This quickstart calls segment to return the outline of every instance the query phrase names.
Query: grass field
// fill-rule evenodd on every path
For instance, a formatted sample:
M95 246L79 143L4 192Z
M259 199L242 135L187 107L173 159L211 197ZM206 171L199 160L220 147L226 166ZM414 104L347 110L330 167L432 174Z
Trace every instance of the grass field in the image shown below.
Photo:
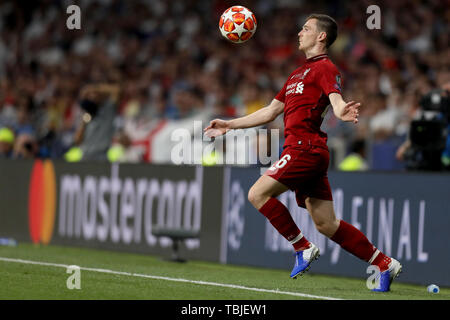
M154 256L57 246L36 246L29 244L21 244L16 247L8 247L0 246L0 299L26 300L43 299L56 299L71 300L86 299L179 300L276 300L285 299L290 300L315 299L319 300L332 298L366 300L380 299L385 300L428 300L450 300L450 288L442 288L439 294L429 294L424 286L398 283L394 282L389 293L374 293L366 288L365 279L355 279L313 274L313 267L309 273L295 280L289 278L289 270L278 270L226 265L215 263L192 261L184 263L176 263L163 260L159 257ZM81 270L81 289L68 289L66 283L70 275L66 271L68 265L78 265Z

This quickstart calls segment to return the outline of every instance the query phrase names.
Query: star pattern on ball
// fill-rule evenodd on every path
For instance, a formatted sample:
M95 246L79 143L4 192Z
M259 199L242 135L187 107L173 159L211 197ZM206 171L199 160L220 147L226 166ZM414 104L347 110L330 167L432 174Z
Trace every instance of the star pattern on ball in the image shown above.
M235 43L242 43L247 41L252 37L256 30L257 24L256 19L253 13L248 9L242 6L233 6L224 11L219 21L219 28L223 36L228 40Z

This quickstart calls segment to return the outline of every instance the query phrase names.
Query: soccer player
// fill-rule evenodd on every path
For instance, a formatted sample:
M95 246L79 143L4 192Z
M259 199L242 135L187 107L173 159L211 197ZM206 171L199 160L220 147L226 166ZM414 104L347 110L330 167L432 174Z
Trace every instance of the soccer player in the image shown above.
M298 205L308 210L318 231L337 243L344 249L362 260L379 267L380 272L378 285L373 291L389 291L392 280L400 273L402 267L398 261L380 252L367 238L363 233L352 225L336 218L333 206L332 195L327 175L329 163L329 152L327 146L327 135L319 129L330 104L336 117L343 121L357 123L360 104L353 101L345 102L341 95L341 78L337 67L332 63L327 55L327 51L337 37L337 24L333 18L322 14L311 14L298 34L299 50L303 51L307 59L304 65L296 69L289 77L281 90L269 105L249 115L227 121L215 118L204 130L208 137L217 137L233 129L255 127L272 121L284 111L285 139L284 149L279 160L261 176L249 190L248 198L254 207L265 216L281 235L291 243L296 253L295 264L290 276L294 278L308 270L312 261L319 257L319 248L307 240L293 220L289 211L276 197L288 190L294 191Z

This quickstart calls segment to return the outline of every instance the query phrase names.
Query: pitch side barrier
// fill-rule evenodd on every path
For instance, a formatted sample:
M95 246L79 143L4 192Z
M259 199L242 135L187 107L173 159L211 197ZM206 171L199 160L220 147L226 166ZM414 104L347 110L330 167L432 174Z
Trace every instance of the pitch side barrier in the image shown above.
M61 161L40 160L32 161L18 161L0 160L0 237L10 237L22 242L27 242L84 247L161 255L166 258L173 257L174 240L182 243L176 243L178 257L186 259L198 259L210 261L219 261L220 248L222 183L223 168L204 168L200 166L183 166L136 164L114 164L95 162L68 163Z
M179 256L183 258L284 269L289 272L293 264L292 247L247 200L248 190L260 175L260 168L183 166L138 164L66 163L62 161L0 160L0 238L10 237L22 242L75 246L159 255L168 258L173 257L173 234L179 241ZM442 286L450 286L450 232L450 175L428 173L351 173L329 172L337 216L356 226L381 250L403 263L404 271L398 281L422 284L436 283ZM317 232L307 212L297 206L293 193L288 192L278 197L289 209L305 236L319 246L322 255L311 272L356 277L368 279L367 264L352 256Z
M445 286L450 286L450 231L450 175L446 173L385 173L379 172L367 173L329 172L329 178L333 193L336 215L360 229L380 250L402 262L404 271L398 281L410 283L425 284L435 283ZM285 269L289 271L293 263L292 246L280 236L265 218L251 206L247 199L247 193L252 184L259 177L259 169L230 168L225 170L224 189L228 190L224 213L227 235L222 244L222 254L221 258L223 263L248 265ZM293 192L282 194L279 198L289 209L304 235L321 249L321 256L310 271L317 273L364 278L371 276L367 272L368 264L349 254L329 239L318 233L308 213L303 209L298 207Z

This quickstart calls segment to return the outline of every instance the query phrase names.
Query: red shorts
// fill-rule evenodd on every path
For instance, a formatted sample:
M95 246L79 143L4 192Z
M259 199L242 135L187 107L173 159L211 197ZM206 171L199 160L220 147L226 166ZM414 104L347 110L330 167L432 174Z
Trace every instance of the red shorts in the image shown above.
M327 172L329 164L329 151L325 148L308 145L303 146L287 147L283 152L279 160L264 173L286 186L291 190L295 192L297 202L300 207L306 208L305 201L306 197L311 197L326 200L332 200L332 194L328 179Z

